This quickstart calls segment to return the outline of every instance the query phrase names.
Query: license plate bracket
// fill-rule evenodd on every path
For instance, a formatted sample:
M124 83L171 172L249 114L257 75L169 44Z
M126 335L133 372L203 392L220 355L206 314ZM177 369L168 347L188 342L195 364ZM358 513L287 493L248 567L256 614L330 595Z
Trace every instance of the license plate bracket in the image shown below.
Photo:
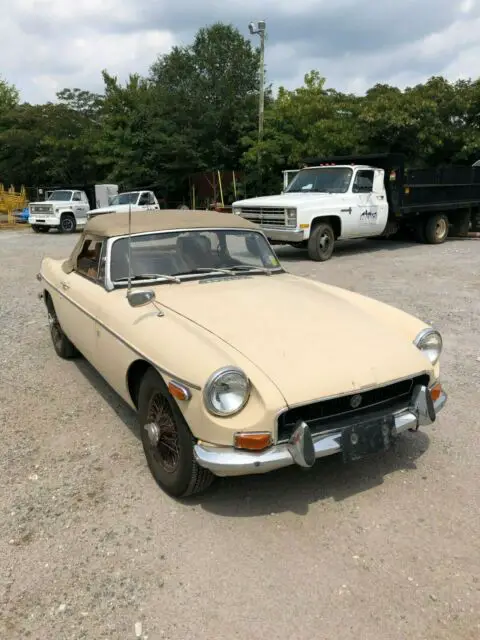
M372 419L364 422L346 427L342 431L341 443L344 463L352 462L372 454L390 449L393 439L393 433L395 421L393 415Z

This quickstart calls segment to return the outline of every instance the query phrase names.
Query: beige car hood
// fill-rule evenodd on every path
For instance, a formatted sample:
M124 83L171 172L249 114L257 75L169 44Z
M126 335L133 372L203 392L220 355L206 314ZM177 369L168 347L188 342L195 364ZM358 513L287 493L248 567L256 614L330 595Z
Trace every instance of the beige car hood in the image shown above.
M253 277L203 282L196 281L179 285L163 285L157 288L157 300L163 305L194 322L238 350L271 379L290 405L360 389L430 370L429 363L411 342L416 335L407 338L404 331L383 318L381 309L388 309L383 304L374 304L375 313L368 312L355 301L358 296L288 274L269 276L258 275Z

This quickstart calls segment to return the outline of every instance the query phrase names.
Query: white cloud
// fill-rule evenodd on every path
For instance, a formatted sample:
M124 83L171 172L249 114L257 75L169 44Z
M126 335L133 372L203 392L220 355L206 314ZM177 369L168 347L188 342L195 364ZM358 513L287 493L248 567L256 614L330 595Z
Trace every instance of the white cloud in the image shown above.
M2 37L0 41L0 74L18 86L25 101L41 101L54 99L56 91L67 86L98 90L102 89L101 70L105 68L122 79L134 72L145 73L158 54L168 52L173 44L189 42L196 29L216 20L232 22L247 35L247 24L252 20L266 18L268 33L266 61L269 81L291 87L301 85L305 73L315 68L327 77L328 85L360 93L376 82L387 82L404 86L423 81L431 75L445 75L451 79L480 76L480 47L477 43L480 30L480 0L372 0L368 3L363 0L264 0L260 16L258 0L178 0L174 3L164 0L33 0L0 0L2 12Z

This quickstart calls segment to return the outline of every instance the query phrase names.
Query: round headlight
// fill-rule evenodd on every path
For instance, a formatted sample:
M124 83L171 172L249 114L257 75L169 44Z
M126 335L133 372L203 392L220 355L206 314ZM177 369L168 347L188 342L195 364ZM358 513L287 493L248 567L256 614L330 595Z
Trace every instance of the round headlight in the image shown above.
M417 336L414 342L415 346L423 352L432 365L434 365L439 361L443 346L443 342L440 333L433 329L428 328L421 331Z
M250 392L250 383L243 371L234 367L226 367L215 372L209 379L204 389L204 400L207 410L214 415L223 416L229 416L237 413L243 409L248 400Z

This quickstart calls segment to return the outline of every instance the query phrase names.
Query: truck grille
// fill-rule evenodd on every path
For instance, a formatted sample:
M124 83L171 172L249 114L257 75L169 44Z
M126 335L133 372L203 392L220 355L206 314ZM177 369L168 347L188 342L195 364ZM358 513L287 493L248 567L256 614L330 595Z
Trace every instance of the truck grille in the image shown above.
M264 207L246 207L240 209L240 215L244 218L254 223L261 225L279 227L286 227L286 217L284 208Z
M50 205L35 205L30 207L32 213L50 213L53 211L53 207Z
M342 423L360 421L365 415L373 412L390 413L407 407L411 398L415 385L429 385L429 376L425 374L366 391L359 394L353 394L316 402L287 410L278 417L278 442L287 441L293 432L298 421L303 420L309 427L314 435L341 427ZM357 395L361 395L362 401L360 406L354 410L351 404L352 398Z

